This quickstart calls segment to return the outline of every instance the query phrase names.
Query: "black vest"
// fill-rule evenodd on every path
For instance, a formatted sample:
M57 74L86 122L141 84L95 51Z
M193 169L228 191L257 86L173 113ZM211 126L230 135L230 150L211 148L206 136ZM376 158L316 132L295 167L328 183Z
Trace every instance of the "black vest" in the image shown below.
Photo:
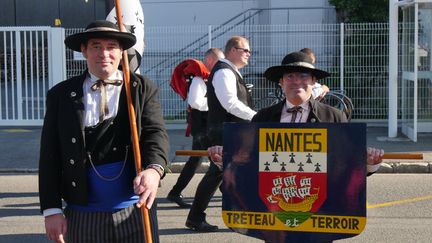
M247 89L245 83L239 74L228 64L222 61L218 61L212 70L208 79L207 86L207 95L209 111L208 110L207 133L208 137L211 145L222 145L223 139L222 137L223 133L223 123L226 122L246 122L246 121L229 113L224 109L219 101L216 96L213 84L213 77L215 72L221 69L230 69L234 73L236 77L237 97L241 102L250 107L252 103L250 94Z
M125 90L124 85L120 95L118 111L116 116L110 119L107 119L93 127L85 127L86 150L88 154L90 152L92 161L96 165L106 164L125 160L126 152L127 154L128 160L133 161L133 151L131 147L130 130L128 113L126 103Z

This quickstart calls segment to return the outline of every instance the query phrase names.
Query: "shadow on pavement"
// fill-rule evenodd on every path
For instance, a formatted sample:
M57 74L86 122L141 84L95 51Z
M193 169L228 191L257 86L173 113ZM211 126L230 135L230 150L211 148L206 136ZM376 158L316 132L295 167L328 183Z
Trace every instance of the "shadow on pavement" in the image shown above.
M37 243L44 243L49 242L45 235L46 234L18 234L16 235L0 235L0 242L15 243L22 243L26 242Z
M41 215L39 209L39 203L35 202L31 202L33 203L3 203L0 207L0 218L4 217L25 216L32 216L34 215L39 216ZM3 200L19 198L33 198L38 197L38 193L31 192L29 193L22 193L8 192L6 193L0 193L0 197ZM0 242L9 242L7 241L2 241L0 237Z
M175 228L171 229L165 229L159 230L159 234L162 235L170 235L187 234L211 234L209 233L197 232L189 229L183 228ZM214 233L225 233L234 232L229 229L220 229L216 232L211 232Z
M0 198L4 198L2 199L9 198L14 198L31 197L38 197L39 195L38 193L34 192L21 193L13 192L9 192L5 193L0 193Z
M8 209L4 208L10 206L8 205L7 205L0 209L0 218L5 217L11 217L34 216L41 216L39 209L25 209L7 208ZM0 237L0 242L9 242L7 241L2 241Z

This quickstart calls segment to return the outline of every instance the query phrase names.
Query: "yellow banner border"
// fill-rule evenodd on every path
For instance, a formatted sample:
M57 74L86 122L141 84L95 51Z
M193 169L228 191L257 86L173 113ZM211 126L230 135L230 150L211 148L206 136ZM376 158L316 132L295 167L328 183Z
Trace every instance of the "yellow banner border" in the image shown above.
M275 217L273 213L269 212L257 212L235 211L222 210L222 217L226 226L230 228L249 229L274 230L289 231L306 232L329 233L338 233L358 235L363 231L366 225L367 217L351 216L325 215L318 214L314 214L308 219L298 226L288 226ZM256 223L260 221L260 225Z

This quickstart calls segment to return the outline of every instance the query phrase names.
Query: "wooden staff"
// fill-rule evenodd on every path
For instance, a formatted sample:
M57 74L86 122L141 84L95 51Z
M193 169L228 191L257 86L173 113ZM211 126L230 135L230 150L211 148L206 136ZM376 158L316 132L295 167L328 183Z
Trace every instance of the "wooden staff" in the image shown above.
M413 160L422 160L423 158L423 154L409 153L386 153L383 155L383 159L394 159ZM177 150L175 154L177 156L208 156L208 154L207 150Z
M137 175L142 171L141 160L141 155L140 151L139 138L137 130L136 117L135 111L133 105L130 87L130 71L127 52L126 50L123 50L122 67L124 78L127 99L127 103L130 125L135 162L135 167ZM145 239L147 243L152 243L152 236L149 215L148 208L143 204L140 209L143 221L144 235ZM116 12L118 24L121 32L127 32L123 24L122 13L121 11L120 0L115 1L116 8Z
M413 160L423 160L423 155L422 153L418 154L414 153L385 153L383 157L383 159L396 159Z
M178 156L208 156L208 151L206 150L176 150L175 155Z

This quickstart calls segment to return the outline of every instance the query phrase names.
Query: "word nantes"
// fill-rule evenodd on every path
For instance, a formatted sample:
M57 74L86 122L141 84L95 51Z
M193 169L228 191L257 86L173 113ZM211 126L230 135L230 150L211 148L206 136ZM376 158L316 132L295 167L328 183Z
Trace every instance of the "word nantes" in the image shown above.
M264 135L264 140L260 139L266 145L260 148L261 152L263 148L266 151L279 151L283 152L287 151L302 152L326 152L327 130L325 129L304 129L299 128L295 129L262 129L265 131L260 131L260 135Z

